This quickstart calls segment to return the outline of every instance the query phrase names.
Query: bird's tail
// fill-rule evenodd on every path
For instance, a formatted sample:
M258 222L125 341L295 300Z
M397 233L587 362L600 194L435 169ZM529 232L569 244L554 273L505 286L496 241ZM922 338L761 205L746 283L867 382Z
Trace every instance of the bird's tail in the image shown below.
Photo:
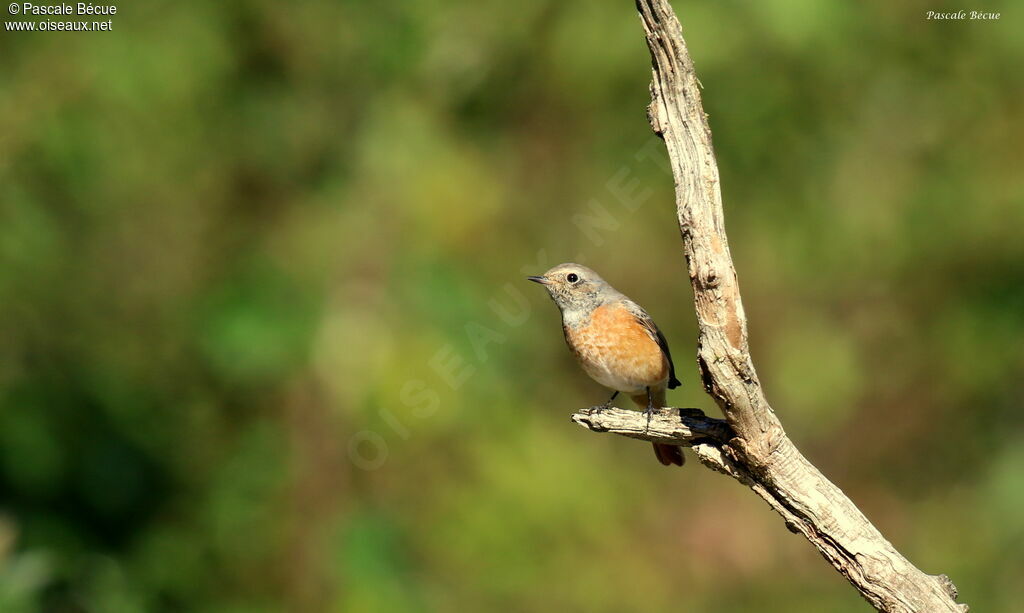
M657 458L662 465L668 466L672 465L683 466L685 458L681 447L669 444L653 443L654 451ZM664 388L659 388L651 391L651 402L655 408L661 408L666 406L665 392ZM648 398L646 393L631 396L632 400L640 407L645 410L648 405Z
M685 462L685 458L681 447L672 445L653 443L654 451L657 458L662 465L668 466L672 465L683 466Z

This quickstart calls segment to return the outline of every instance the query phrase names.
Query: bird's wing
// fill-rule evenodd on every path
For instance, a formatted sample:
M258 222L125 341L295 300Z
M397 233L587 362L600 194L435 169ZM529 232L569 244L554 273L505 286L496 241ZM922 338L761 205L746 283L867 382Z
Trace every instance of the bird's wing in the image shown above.
M669 374L668 389L674 389L682 384L676 377L674 371L674 366L669 347L666 338L646 311L637 304L628 299L624 301L627 308L657 343L668 361L669 369Z

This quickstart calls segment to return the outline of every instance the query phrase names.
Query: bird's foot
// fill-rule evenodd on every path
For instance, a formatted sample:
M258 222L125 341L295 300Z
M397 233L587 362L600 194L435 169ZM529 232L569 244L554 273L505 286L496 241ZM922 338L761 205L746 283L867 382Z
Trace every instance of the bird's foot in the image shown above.
M649 432L651 418L655 409L653 405L653 400L650 388L648 386L647 391L647 396L648 402L647 406L644 411L647 419L645 433Z
M646 417L646 426L645 433L650 431L649 430L652 415L655 411L655 407L648 405L644 410L644 414Z
M602 405L601 404L601 408L605 409L609 409L612 407L612 403L619 393L618 391L615 391L611 397Z

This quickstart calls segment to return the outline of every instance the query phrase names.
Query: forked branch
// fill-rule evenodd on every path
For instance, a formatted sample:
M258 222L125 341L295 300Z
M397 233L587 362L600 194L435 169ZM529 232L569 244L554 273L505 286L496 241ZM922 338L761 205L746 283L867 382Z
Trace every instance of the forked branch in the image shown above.
M653 130L665 140L675 180L677 216L694 297L699 333L697 360L704 388L716 401L727 419L713 420L694 410L664 410L656 414L648 431L644 415L618 409L585 408L572 418L593 431L609 431L636 438L691 446L701 462L746 484L782 516L789 529L805 536L818 550L876 609L889 613L932 612L965 612L968 606L956 603L956 589L946 575L929 575L918 569L892 546L838 487L825 478L798 450L786 434L763 393L748 350L746 320L724 226L719 174L696 76L677 18L667 0L636 0L654 67L648 116Z

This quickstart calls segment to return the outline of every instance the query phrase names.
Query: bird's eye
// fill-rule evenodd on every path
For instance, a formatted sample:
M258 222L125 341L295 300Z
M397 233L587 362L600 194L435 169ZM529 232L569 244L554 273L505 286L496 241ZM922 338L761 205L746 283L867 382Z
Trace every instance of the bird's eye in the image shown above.
M569 273L566 277L567 281L571 283L576 283L579 279L578 275L574 273Z

